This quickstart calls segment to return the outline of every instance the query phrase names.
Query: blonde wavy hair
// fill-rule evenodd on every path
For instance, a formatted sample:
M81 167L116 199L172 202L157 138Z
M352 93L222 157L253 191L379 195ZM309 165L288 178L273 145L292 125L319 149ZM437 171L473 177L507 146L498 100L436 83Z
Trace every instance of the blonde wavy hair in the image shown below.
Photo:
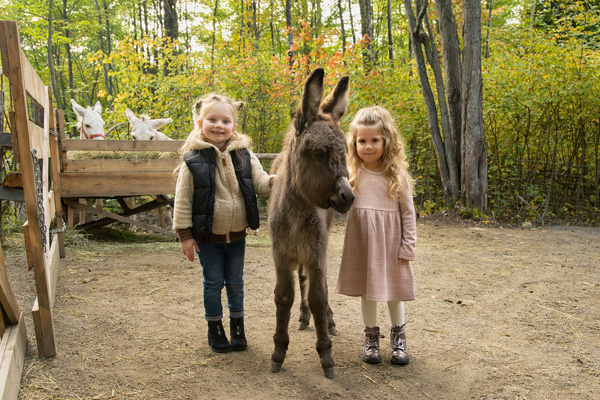
M399 198L403 196L414 187L414 180L408 170L408 163L406 160L405 145L398 131L394 120L389 112L380 106L375 106L362 109L358 111L351 124L348 136L348 146L349 150L348 159L348 163L350 171L350 184L354 189L357 172L360 168L363 162L358 154L357 147L357 138L358 130L363 127L379 127L384 142L381 167L383 175L388 179L388 194L393 198Z
M243 108L244 104L243 102L236 101L223 95L213 93L209 93L195 102L192 108L193 121L194 127L186 139L182 147L177 151L182 162L173 172L175 176L178 174L184 159L184 155L191 150L195 139L199 136L203 141L207 141L199 123L198 122L203 120L213 106L218 103L222 103L228 105L232 110L234 125L233 133L231 137L228 141L228 144L236 140L240 140L237 129L237 111ZM243 149L239 149L235 151L240 157L243 153Z
M193 120L194 128L188 136L182 147L179 150L179 154L182 160L184 154L191 150L194 137L199 136L204 142L206 139L199 123L198 122L203 120L213 106L218 103L222 103L228 105L232 110L234 125L233 133L229 141L238 140L237 121L237 111L243 108L244 104L243 102L239 102L223 95L213 93L209 93L195 102L192 108Z

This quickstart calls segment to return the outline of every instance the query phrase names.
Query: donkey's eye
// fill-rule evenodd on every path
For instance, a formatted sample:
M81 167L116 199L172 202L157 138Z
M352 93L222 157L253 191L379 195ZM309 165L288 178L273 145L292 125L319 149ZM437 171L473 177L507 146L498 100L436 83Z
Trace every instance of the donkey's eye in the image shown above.
M324 155L324 151L320 149L317 149L313 151L314 156L318 158L320 158Z

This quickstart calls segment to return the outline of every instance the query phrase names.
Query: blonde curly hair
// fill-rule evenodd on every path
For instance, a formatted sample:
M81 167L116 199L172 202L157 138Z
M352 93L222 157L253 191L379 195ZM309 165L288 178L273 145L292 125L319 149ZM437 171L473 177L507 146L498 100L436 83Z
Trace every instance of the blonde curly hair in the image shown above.
M362 109L358 111L351 124L348 136L348 146L349 150L348 161L350 172L350 184L354 189L357 172L360 168L363 162L358 154L357 147L357 138L358 130L363 127L379 127L381 131L381 135L384 143L381 164L383 174L388 180L388 194L393 198L400 198L410 191L414 186L414 180L408 170L408 163L406 160L405 145L398 131L394 120L389 112L380 106L375 106Z

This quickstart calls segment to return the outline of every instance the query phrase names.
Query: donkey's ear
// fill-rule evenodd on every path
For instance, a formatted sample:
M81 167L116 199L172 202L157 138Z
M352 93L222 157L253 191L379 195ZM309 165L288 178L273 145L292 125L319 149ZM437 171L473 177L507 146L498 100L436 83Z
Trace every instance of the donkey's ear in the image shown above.
M344 114L348 104L349 90L349 76L344 76L338 82L333 92L330 93L323 102L321 106L321 111L322 113L331 115L334 121L337 122L341 119Z
M76 115L83 116L85 113L86 111L87 110L82 107L73 99L71 99L72 108Z
M321 68L316 68L310 74L305 83L302 101L299 111L302 115L302 120L306 123L312 122L316 120L323 93L323 86L324 70Z
M236 110L239 111L245 106L245 103L244 103L240 101L236 102L233 103L233 104Z
M101 103L98 101L97 101L94 106L93 108L93 112L94 111L99 114L101 113L102 109Z

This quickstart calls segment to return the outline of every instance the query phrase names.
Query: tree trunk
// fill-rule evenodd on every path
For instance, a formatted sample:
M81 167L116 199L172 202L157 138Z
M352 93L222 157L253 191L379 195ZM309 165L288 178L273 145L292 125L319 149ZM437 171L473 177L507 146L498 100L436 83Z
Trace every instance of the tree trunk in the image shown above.
M255 0L253 0L252 3L253 18L253 22L254 40L255 40L254 45L255 49L258 49L259 36L258 19L258 14L257 16L258 9L257 4Z
M419 19L416 18L412 8L411 0L403 0L404 5L410 29L410 34L413 44L413 50L417 67L418 75L428 114L429 127L435 149L438 167L446 200L448 203L452 200L449 183L450 179L445 152L444 144L439 130L437 110L433 93L428 78L422 47L424 41L420 29L421 22L425 14L426 7L422 7L419 13Z
M481 5L479 0L464 0L463 10L464 16L463 47L462 112L463 116L462 133L462 170L461 193L464 205L468 207L487 211L487 189L488 185L487 168L487 157L483 119L482 73L481 64Z
M363 58L365 66L365 69L368 73L374 65L373 40L374 39L372 17L372 6L370 0L359 0L359 5L361 16L361 28L362 40L366 37L367 43L367 50L363 54Z
M346 36L344 24L343 14L343 10L341 2L341 0L338 0L338 10L340 19L340 23L342 40L342 57L344 56L346 47ZM346 63L344 60L344 64Z
M178 40L179 33L178 28L178 18L176 8L176 4L177 0L163 0L163 9L164 27L166 36L172 40L170 41L174 41Z
M211 54L211 83L212 81L212 77L214 74L214 56L215 52L216 36L216 23L219 0L215 0L212 19L212 33Z
M448 183L448 187L444 188L444 192L450 194L448 206L450 206L459 199L460 173L455 158L456 151L453 144L448 107L446 99L446 91L442 71L434 38L428 19L426 12L423 19L427 30L427 36L423 35L426 54L429 63L433 70L437 93L443 137L444 149L449 178ZM416 3L419 8L426 7L421 0L417 0Z
M387 12L388 44L388 50L389 58L393 66L393 44L392 23L392 13L391 0L387 0Z
M291 0L286 0L285 17L286 15L286 28L288 31L287 35L288 41L288 52L287 54L289 58L289 67L291 68L293 65L293 61L294 53L293 49L294 41L292 29L292 16L291 12L292 10Z
M352 5L351 0L348 0L348 10L350 17L350 24L352 33L353 43L354 44L356 44L356 38L354 25L353 20Z
M489 8L488 18L488 22L486 38L485 59L489 58L489 40L492 21L493 0L489 0L488 8Z
M53 6L53 0L49 0L49 8L48 25L49 23L48 34L47 48L49 71L50 71L52 88L56 103L56 107L59 109L63 109L62 100L58 86L54 65L52 51L53 20L53 14L52 10Z
M73 64L71 52L70 41L70 31L69 27L70 21L68 21L67 0L63 0L63 15L62 13L65 29L65 38L67 39L65 42L65 51L67 59L68 76L69 98L73 98L74 85L73 68Z
M461 182L461 155L462 103L462 87L461 89L462 75L461 50L456 23L452 10L452 0L435 0L436 8L441 36L442 54L444 65L446 93L448 108L450 119L450 132L449 136L444 136L446 141L451 140L454 151L454 157L458 173L457 182Z
M100 49L103 55L102 58L102 67L104 76L105 86L108 95L112 98L112 91L109 74L108 73L108 67L106 63L104 63L105 53L104 35L101 29L99 32L99 39ZM99 25L102 26L103 24L102 12L99 5L98 0L95 0L96 9L97 9ZM92 94L90 94L90 104L92 99Z

